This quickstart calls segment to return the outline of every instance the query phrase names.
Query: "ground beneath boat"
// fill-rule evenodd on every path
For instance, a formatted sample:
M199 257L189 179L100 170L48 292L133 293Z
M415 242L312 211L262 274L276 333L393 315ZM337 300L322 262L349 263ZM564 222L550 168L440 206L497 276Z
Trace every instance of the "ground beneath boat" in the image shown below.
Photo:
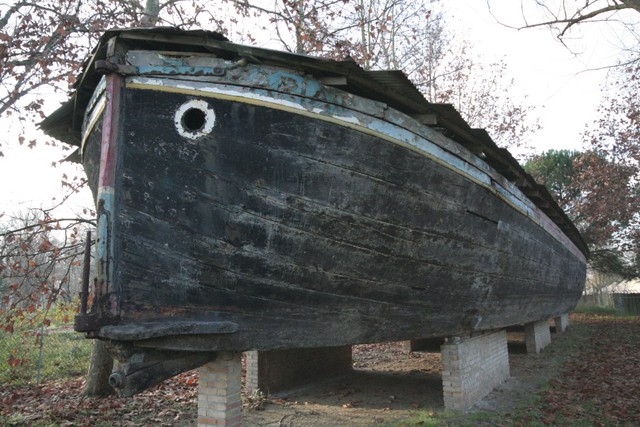
M622 316L573 314L569 331L563 334L552 334L552 343L539 355L526 354L522 334L509 333L511 377L468 413L443 411L439 353L404 353L398 343L354 347L354 370L351 375L290 392L287 396L271 396L267 399L248 401L243 409L244 426L399 426L592 425L640 425L640 316ZM196 424L198 371L194 370L174 377L131 398L108 397L103 399L82 397L84 382L82 377L56 381L0 387L0 425L75 426L168 426L191 427Z
M415 415L418 410L429 412L443 412L440 352L418 352L408 353L403 351L401 342L353 346L354 370L352 374L279 395L270 396L264 403L262 410L244 409L244 425L252 426L368 426L385 424L403 420ZM510 332L508 336L509 344L511 378L478 404L472 411L495 411L503 414L528 402L539 385L558 373L563 358L558 357L552 345L539 355L526 354L523 332ZM552 339L561 338L553 334Z

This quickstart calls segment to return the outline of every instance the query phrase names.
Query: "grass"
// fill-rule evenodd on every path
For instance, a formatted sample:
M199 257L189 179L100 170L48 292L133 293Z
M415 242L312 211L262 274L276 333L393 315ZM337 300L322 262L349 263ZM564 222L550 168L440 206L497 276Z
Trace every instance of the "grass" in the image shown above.
M435 427L443 425L442 422L442 414L434 411L416 411L414 415L409 418L403 420L398 422L391 423L386 425L386 427L411 427L415 426L426 427Z
M604 316L628 316L629 314L621 310L617 309L613 307L597 306L583 306L575 308L574 312L576 313L597 315Z
M0 383L7 385L18 385L37 381L39 372L39 379L64 379L84 374L87 369L91 351L91 342L79 334L72 331L45 331L40 346L40 337L32 331L14 331L14 333L0 333Z
M49 309L39 308L34 311L26 311L20 316L14 317L13 332L6 332L0 328L0 384L13 385L19 385L38 382L38 380L63 380L85 374L87 370L92 347L92 341L86 339L80 334L72 331L73 318L79 301L75 300L68 302L59 302L53 307ZM0 312L3 317L11 318L12 312Z
M447 427L476 426L509 426L514 425L531 427L553 425L562 425L579 427L593 425L594 420L599 419L602 409L589 399L583 399L579 403L571 402L576 412L569 414L556 413L553 405L558 402L548 396L570 396L574 389L567 391L557 379L564 376L564 364L569 361L579 359L594 348L593 337L595 325L602 323L615 328L616 333L626 334L615 327L620 322L636 322L623 312L604 307L589 307L586 312L582 311L575 320L570 323L569 332L555 338L552 345L538 356L529 356L539 362L532 369L548 369L555 370L555 374L546 379L542 377L536 388L536 392L524 398L514 407L506 411L483 410L466 412L444 411L429 411L419 412L411 417L389 425L394 427L443 426ZM534 379L525 376L530 371L522 371L526 382ZM616 425L610 423L602 425Z

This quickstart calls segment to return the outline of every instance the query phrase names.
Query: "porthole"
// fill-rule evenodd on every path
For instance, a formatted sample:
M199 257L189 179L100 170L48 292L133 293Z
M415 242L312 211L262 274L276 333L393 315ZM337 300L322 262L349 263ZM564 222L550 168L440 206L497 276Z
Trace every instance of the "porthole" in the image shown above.
M215 122L215 113L205 100L190 100L179 107L175 112L174 119L175 125L178 132L181 136L194 140L210 133L213 129Z
M206 122L206 115L204 111L200 109L194 108L189 108L182 116L182 124L185 129L191 132L197 132L201 130L204 126Z

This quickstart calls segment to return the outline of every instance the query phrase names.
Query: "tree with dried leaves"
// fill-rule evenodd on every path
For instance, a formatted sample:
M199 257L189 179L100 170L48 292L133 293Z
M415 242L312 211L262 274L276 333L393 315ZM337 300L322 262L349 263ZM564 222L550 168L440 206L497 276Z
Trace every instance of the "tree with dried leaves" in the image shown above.
M0 277L4 287L0 302L0 328L5 332L12 333L17 322L34 328L39 325L49 326L51 322L50 311L57 302L70 302L77 296L83 232L86 227L92 227L91 223L82 224L74 218L69 219L53 218L45 209L32 209L23 216L5 224L0 232Z
M581 232L591 250L590 266L602 274L614 274L624 277L635 277L640 271L638 263L640 220L640 186L637 168L615 160L605 152L592 149L584 152L576 152L551 150L531 158L525 165L526 170L539 182L544 183Z
M486 63L463 54L470 46L463 46L462 53L454 57L450 71L442 75L436 89L434 101L452 104L472 127L485 129L499 146L510 149L516 157L523 158L534 150L528 137L540 129L536 106L527 102L527 94L520 94L515 98L508 89L515 85L515 78L508 76L507 66L503 60L490 63Z
M556 0L552 1L538 0L521 0L522 24L515 27L520 29L525 28L548 27L554 30L558 38L562 40L570 35L571 30L580 25L597 22L615 22L621 24L631 32L636 33L634 26L638 21L637 13L640 13L640 0ZM498 11L500 7L495 0L487 0L488 9Z
M206 28L213 30L222 30L222 21L213 14L219 2L207 1L194 2L193 6L177 0L148 0L144 6L137 0L43 0L36 2L28 0L16 0L8 4L0 4L0 117L12 115L27 129L44 117L43 107L47 98L56 93L64 93L70 91L83 62L95 45L101 33L107 28L152 25L158 25ZM36 145L35 137L31 137L30 145ZM22 136L19 143L25 142L26 137Z
M504 147L518 149L519 154L532 150L526 138L540 128L534 105L527 104L525 95L517 100L509 95L509 89L514 83L514 79L507 77L508 70L504 61L487 63L472 55L473 47L468 41L457 39L446 21L446 5L430 0L413 1L401 0L357 0L353 5L353 11L345 16L341 24L357 29L349 39L343 42L343 46L347 46L351 57L367 69L402 69L431 102L452 104L472 127L485 128L498 144Z
M215 19L204 6L186 7L175 0L164 1L150 0L143 6L136 0L45 0L37 2L19 0L0 6L0 118L12 117L22 128L16 142L23 145L27 140L30 148L36 147L38 142L56 145L33 131L33 125L43 118L47 99L51 94L68 92L83 62L104 30L110 27L149 25L156 23L192 25L197 22L216 24ZM55 199L49 207L31 210L16 221L7 221L8 214L3 218L4 226L0 236L0 281L2 285L2 317L0 325L5 331L11 331L16 321L32 313L43 313L43 319L29 315L29 321L49 322L47 312L59 298L71 298L72 283L77 283L77 268L84 249L82 229L93 223L94 212L85 211L83 216L64 218L58 216L56 208L64 204L68 197L84 187L87 179L80 174L70 178L63 175L61 184L64 196ZM0 156L4 154L0 140Z
M233 6L240 17L250 19L257 31L245 27L243 36L251 42L263 42L262 35L267 34L277 43L278 47L293 53L317 55L327 57L335 57L344 53L344 43L351 27L343 22L343 18L353 0L280 0L272 2L237 0L223 0ZM232 23L237 23L239 18L232 18Z

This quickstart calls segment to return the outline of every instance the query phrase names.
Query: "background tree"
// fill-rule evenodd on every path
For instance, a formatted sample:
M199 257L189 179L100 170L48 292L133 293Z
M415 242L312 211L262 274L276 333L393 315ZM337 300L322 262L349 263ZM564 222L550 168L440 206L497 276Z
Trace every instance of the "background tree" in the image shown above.
M565 150L549 150L539 155L535 155L528 159L524 166L527 172L535 178L537 182L546 186L559 204L565 211L568 215L573 216L573 209L576 202L580 196L580 192L575 186L574 178L575 174L575 169L574 164L581 153L579 151Z
M539 182L544 183L581 232L591 250L590 266L604 274L616 274L623 277L631 277L638 274L637 256L638 252L638 202L639 188L636 169L611 159L606 153L593 150L582 152L560 151L551 150L540 155L534 156L525 164L525 169Z
M638 21L638 13L640 13L640 1L636 0L554 0L550 1L540 0L521 0L521 23L515 25L507 24L519 29L526 28L547 27L551 29L560 40L564 42L571 35L571 31L581 24L590 24L598 22L606 22L610 24L620 25L633 34L637 34L635 25ZM495 1L487 0L489 9L499 14L501 8Z
M472 127L485 128L498 144L504 147L517 149L520 154L531 148L527 138L539 128L534 105L527 104L526 96L517 101L508 95L514 79L507 77L508 70L504 61L489 63L469 53L475 50L468 41L457 39L446 21L446 6L437 1L377 0L356 0L351 11L341 23L347 28L358 28L344 44L352 57L366 69L402 69L431 102L453 104Z
M639 184L640 180L639 129L640 106L637 97L640 75L639 67L640 51L638 25L640 21L640 0L559 0L553 1L521 0L522 22L516 25L506 24L518 28L548 27L569 49L573 40L582 26L599 24L611 29L623 29L616 33L616 42L625 56L619 62L610 65L608 84L603 89L606 94L598 109L599 119L589 127L584 136L584 152L572 158L573 169L569 186L574 193L571 198L573 205L567 207L592 248L591 265L606 275L613 272L628 276L640 276L640 217ZM500 18L500 7L491 8L495 2L487 0L488 7L495 12L496 19L504 23Z
M640 275L640 103L637 95L640 90L640 63L622 60L630 65L614 68L610 72L609 86L606 94L598 109L599 119L588 128L585 134L587 148L602 155L610 166L607 168L601 167L602 161L591 160L590 166L592 185L593 199L600 198L600 202L584 207L604 217L607 212L618 212L618 221L605 227L602 222L594 222L594 227L602 227L602 237L610 233L612 245L622 253L621 261L634 275Z

